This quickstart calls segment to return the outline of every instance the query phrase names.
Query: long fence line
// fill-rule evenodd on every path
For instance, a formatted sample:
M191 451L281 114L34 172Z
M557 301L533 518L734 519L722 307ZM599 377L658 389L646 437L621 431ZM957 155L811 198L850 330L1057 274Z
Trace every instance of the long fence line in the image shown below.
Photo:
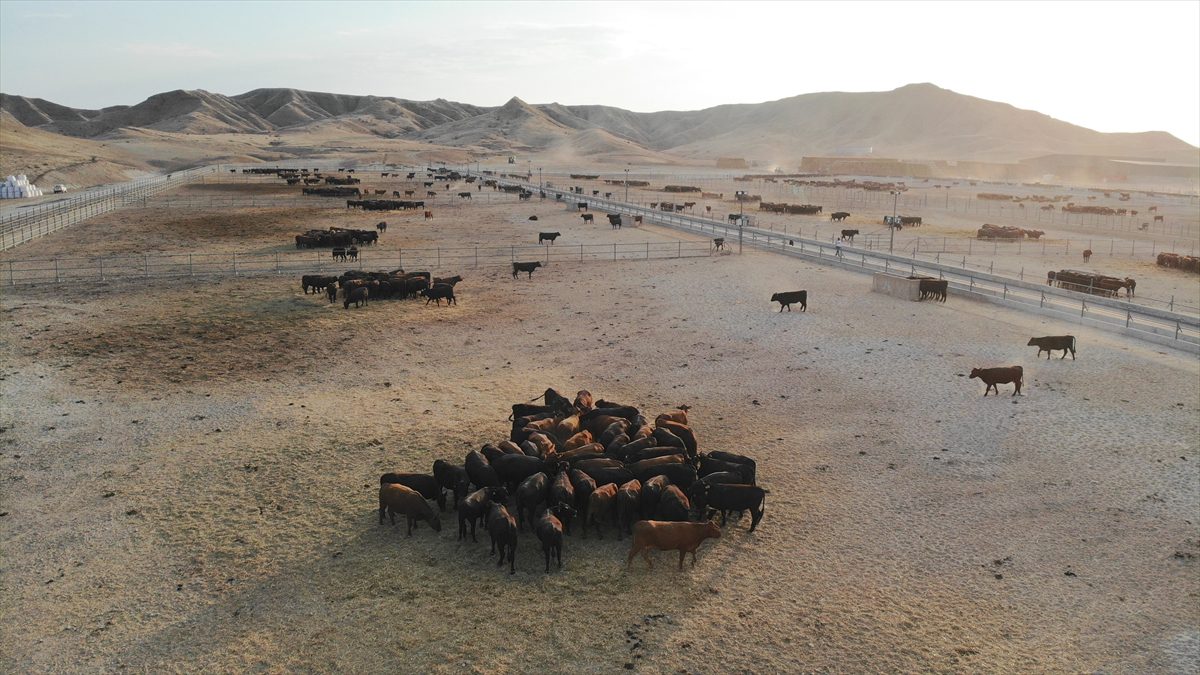
M555 192L570 202L587 202L589 206L607 212L642 216L644 221L704 235L723 238L731 245L746 244L859 271L935 276L949 281L951 288L961 294L1008 306L1066 318L1076 322L1134 335L1150 341L1200 353L1200 317L1077 292L1028 281L880 252L857 250L839 256L835 247L827 242L786 236L756 227L737 227L721 221L671 212L665 212L597 197L585 197ZM539 189L534 184L506 182L534 190Z
M203 176L218 171L216 166L205 166L172 173L167 175L140 179L121 185L95 189L65 199L22 208L0 220L0 250L7 250L26 242L51 233L73 224L118 208L136 203L156 194L194 181Z
M115 281L125 279L176 277L216 277L286 274L338 273L354 269L395 269L424 270L447 275L461 270L494 267L509 269L513 262L540 262L548 264L606 261L659 260L710 256L712 252L709 242L676 241L603 244L478 246L419 248L385 248L378 246L364 246L354 261L333 259L330 251L290 251L271 253L194 253L123 255L77 258L53 258L7 262L2 270L3 281L7 286L88 281Z

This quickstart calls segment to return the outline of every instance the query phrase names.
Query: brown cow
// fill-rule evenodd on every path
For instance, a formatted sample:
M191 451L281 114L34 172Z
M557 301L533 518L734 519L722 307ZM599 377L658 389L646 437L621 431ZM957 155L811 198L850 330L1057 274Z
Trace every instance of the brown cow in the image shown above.
M587 429L573 435L563 442L562 449L564 453L595 442L593 436Z
M428 210L424 211L424 218L425 220L429 220L433 218L433 216L432 211Z
M998 396L998 383L1012 383L1015 387L1013 395L1014 397L1020 393L1023 376L1023 369L1020 365L1011 367L983 368L973 368L970 374L969 379L980 378L985 384L985 398L989 390L995 390Z
M681 570L686 553L692 553L692 565L695 565L697 549L705 539L721 537L720 529L714 522L708 521L698 523L692 522L670 522L643 520L635 523L633 527L633 542L627 558L627 568L635 556L640 552L650 568L654 567L649 553L650 549L679 551L679 569Z
M602 531L601 526L606 520L611 520L615 509L618 486L614 483L608 483L595 489L588 498L588 525L595 525L598 538L602 538ZM584 529L586 535L586 525Z
M441 531L440 517L432 509L420 493L403 485L395 484L385 484L380 487L379 496L379 520L381 525L384 521L385 512L389 512L391 523L395 525L395 514L400 513L407 517L407 535L411 536L413 526L417 520L424 520L429 523L436 533Z
M589 214L581 214L581 217L584 223L588 223L589 224L593 223L594 218L593 214L587 213Z
M1084 262L1088 262L1093 253L1092 249L1085 249L1082 253L1083 258Z

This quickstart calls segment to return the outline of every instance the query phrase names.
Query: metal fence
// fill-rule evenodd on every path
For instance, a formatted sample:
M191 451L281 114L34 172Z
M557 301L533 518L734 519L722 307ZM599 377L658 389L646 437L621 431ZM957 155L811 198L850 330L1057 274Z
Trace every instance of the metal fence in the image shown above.
M174 277L246 276L272 274L338 273L348 270L425 270L442 275L465 269L496 268L511 269L511 263L539 261L546 265L601 261L651 260L706 257L712 253L708 242L663 241L634 243L561 245L524 245L390 249L373 246L362 247L356 260L341 261L333 258L329 250L268 253L193 253L126 255L83 258L62 258L10 261L2 267L3 281L7 286L85 281L109 281L127 279Z
M665 212L597 197L580 198L576 200L587 202L590 208L616 213L642 216L644 221L708 236L725 238L731 245L743 241L747 244L864 272L889 272L903 274L932 276L947 280L959 294L969 295L1012 307L1028 309L1111 330L1117 330L1161 344L1165 344L1200 353L1200 316L1136 304L1113 298L1100 297L967 268L862 249L839 252L831 243L789 236L755 227L738 228L725 222L679 213ZM538 189L534 185L522 184L528 189ZM565 200L570 197L568 193L562 193Z
M204 166L164 175L141 179L115 186L92 189L71 197L18 209L0 219L0 250L6 250L26 242L51 233L91 217L142 201L153 195L194 181L217 170L216 166Z

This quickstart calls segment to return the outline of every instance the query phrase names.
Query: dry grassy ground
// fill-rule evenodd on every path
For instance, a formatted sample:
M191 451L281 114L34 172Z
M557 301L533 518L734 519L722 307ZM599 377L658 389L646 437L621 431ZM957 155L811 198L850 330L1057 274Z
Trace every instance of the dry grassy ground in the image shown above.
M553 264L526 281L497 268L464 272L457 308L386 300L348 311L302 293L293 277L12 288L2 295L0 452L0 668L15 672L104 670L583 671L715 672L880 671L1193 671L1200 665L1200 494L1200 367L1194 357L1113 335L951 297L945 305L903 303L869 292L870 278L749 250L745 255L651 262ZM676 572L671 554L624 569L627 542L568 539L563 570L545 574L534 537L521 536L515 577L495 568L483 543L456 542L449 512L440 534L377 525L376 490L383 470L419 470L504 436L508 407L547 388L582 389L656 413L686 403L703 447L755 455L768 496L765 520L753 535L742 522L702 548L697 566ZM226 214L233 227L206 213L123 211L27 245L48 253L122 245L170 247L171 232L195 245L267 247L325 214ZM384 242L506 240L556 228L571 242L668 240L675 232L576 225L578 219L554 204L491 205L446 205L446 217L389 230ZM971 366L1024 365L1027 395L981 398L983 384L965 377ZM1079 360L1036 361L1029 335L1078 334ZM779 314L766 298L797 287L810 290L810 311Z

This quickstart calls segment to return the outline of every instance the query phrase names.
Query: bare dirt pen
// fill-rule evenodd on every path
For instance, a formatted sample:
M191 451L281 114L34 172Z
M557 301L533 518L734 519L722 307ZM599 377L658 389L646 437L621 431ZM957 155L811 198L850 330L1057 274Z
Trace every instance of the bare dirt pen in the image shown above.
M351 311L300 292L298 279L278 277L63 285L8 290L3 296L0 537L0 664L5 671L156 670L533 671L759 671L1183 671L1195 669L1200 642L1199 503L1200 370L1196 358L1122 337L952 297L946 305L901 303L869 291L870 277L750 251L706 259L553 265L515 281L503 268L464 272L457 308L385 300ZM446 513L441 534L377 525L377 476L386 470L422 470L507 434L507 404L529 399L549 385L570 393L580 388L657 413L686 402L703 448L754 455L768 496L765 520L753 535L743 521L700 549L698 566L675 572L671 554L658 554L656 570L623 567L628 541L568 538L562 571L546 574L534 536L520 536L515 577L493 566L485 543L456 542L453 514ZM435 204L436 218L354 212L231 213L123 211L19 247L51 255L112 246L173 248L184 231L189 245L266 249L320 224L390 222L381 246L535 238L538 230L562 230L563 243L672 240L674 231L585 225L561 204ZM972 366L1024 365L1027 395L981 398L983 385L964 376ZM1035 361L1029 335L1078 334L1079 361ZM771 292L808 288L810 312L777 313Z

